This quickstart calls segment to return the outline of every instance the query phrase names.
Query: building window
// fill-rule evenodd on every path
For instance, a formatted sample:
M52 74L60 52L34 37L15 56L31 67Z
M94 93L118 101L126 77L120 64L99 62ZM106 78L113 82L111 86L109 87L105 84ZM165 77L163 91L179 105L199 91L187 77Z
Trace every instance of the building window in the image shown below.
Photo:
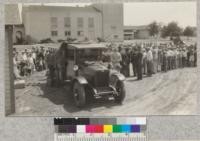
M77 34L79 36L83 36L83 31L78 31Z
M83 18L79 17L77 20L77 24L79 28L82 28L84 23L83 22Z
M71 31L65 31L65 36L71 36Z
M54 36L58 36L58 32L56 31L51 31L51 35Z
M118 35L114 35L114 39L118 39Z
M66 27L70 27L71 25L71 21L70 17L65 17L64 20L64 26Z
M88 26L89 28L93 28L94 26L94 18L90 17L89 19L88 17Z
M125 29L124 32L133 32L133 30L129 29Z
M57 17L51 17L51 28L57 28Z
M116 30L116 26L111 26L111 28L112 30Z

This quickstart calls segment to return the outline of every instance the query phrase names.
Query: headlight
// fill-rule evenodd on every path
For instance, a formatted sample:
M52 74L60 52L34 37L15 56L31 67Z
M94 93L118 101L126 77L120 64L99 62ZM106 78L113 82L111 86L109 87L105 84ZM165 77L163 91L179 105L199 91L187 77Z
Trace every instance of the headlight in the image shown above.
M79 69L77 65L74 65L74 66L73 70L76 71Z

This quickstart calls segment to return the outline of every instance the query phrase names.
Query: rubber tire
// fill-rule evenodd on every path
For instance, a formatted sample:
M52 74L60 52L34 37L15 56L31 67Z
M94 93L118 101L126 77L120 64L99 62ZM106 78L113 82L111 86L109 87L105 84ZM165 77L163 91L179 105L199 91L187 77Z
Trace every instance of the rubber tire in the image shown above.
M75 81L73 87L73 95L74 101L76 106L80 108L81 107L85 106L86 102L86 96L85 89L84 85L81 84L77 81ZM75 96L75 95L76 91L79 97L77 101L77 98Z
M121 104L122 104L123 100L124 101L126 93L124 83L123 81L118 80L116 85L116 89L118 93L119 92L119 95L115 97L115 102ZM121 91L120 93L118 89L119 88L121 89ZM117 88L117 87L118 87L118 88Z
M93 93L91 89L88 85L85 85L86 99L86 104L88 104L92 103L92 102L94 99Z

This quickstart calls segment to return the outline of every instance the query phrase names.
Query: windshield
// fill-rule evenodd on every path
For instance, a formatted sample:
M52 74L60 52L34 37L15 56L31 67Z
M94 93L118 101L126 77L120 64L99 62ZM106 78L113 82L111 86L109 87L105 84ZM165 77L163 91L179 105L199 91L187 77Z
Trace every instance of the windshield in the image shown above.
M82 50L78 50L77 53L77 58L78 62L84 63L86 61L100 61L101 59L102 54L102 50L100 49L80 49Z

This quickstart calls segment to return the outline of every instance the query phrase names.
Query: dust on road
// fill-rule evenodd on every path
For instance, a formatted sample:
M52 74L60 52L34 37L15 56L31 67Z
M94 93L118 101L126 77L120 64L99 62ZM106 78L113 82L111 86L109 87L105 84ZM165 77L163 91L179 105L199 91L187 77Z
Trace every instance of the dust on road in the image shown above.
M136 81L135 77L129 78L125 81L126 91L127 92L125 100L122 105L117 104L112 101L106 100L97 100L93 101L88 105L82 109L75 107L70 91L68 87L53 88L46 86L46 79L45 72L37 72L32 76L26 80L27 84L25 89L15 89L16 105L16 114L13 116L99 116L142 115L195 115L197 111L197 96L199 89L198 77L197 72L197 68L185 68L183 69L174 70L166 73L160 73L156 74L152 77L146 77L140 81Z

